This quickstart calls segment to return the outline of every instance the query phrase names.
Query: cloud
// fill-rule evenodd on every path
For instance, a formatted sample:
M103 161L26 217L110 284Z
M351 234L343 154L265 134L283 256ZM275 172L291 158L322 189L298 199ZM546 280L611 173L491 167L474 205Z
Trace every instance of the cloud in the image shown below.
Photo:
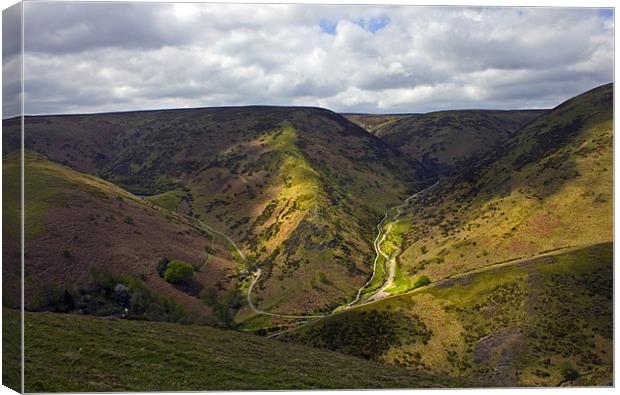
M609 10L568 8L481 8L303 5L168 4L162 3L31 3L25 3L25 45L26 111L31 114L92 112L143 109L258 104L321 106L343 112L419 112L455 108L526 108L554 106L571 96L613 79L613 21Z
M5 9L2 14L2 34L3 38L2 53L2 77L3 81L2 92L2 110L5 117L19 115L21 112L21 88L22 82L21 65L22 61L21 52L21 47L22 41L21 37L22 25L21 20L22 10L21 3Z

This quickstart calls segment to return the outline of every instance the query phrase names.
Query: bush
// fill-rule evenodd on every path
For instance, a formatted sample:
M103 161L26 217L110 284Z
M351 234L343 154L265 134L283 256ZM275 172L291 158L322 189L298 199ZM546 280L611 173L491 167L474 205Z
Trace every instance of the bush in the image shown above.
M427 285L431 283L431 282L430 278L425 275L423 275L417 279L413 286L415 288L419 288Z
M567 362L562 368L562 374L566 381L567 380L572 381L578 378L579 377L579 373L578 372L571 364Z
M213 306L213 313L216 320L216 325L226 328L234 328L233 313L228 305L222 303L218 303Z
M163 258L158 262L157 267L157 271L160 277L163 278L167 268L170 262L170 260L166 258Z
M75 302L72 294L68 290L52 284L46 284L42 286L33 299L32 303L26 307L27 310L32 311L49 311L59 313L69 313L75 310Z
M190 264L181 260L173 260L170 261L164 274L164 280L170 283L177 284L185 281L193 277L194 271L194 267Z
M79 293L75 300L76 308L84 314L100 316L112 316L140 320L184 323L190 321L191 317L170 297L165 297L152 292L145 283L136 277L128 275L118 276L103 272L104 273L93 273L93 283L89 287L80 289Z
M205 305L212 306L216 304L218 295L217 290L213 287L208 287L203 290L200 294L201 299Z

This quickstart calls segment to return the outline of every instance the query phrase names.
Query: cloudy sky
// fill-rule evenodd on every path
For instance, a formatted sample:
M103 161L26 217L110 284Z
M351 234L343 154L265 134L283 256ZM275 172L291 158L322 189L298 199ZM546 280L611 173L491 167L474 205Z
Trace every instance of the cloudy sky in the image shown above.
M380 6L99 3L50 3L30 2L25 4L25 105L27 114L75 113L146 109L258 104L320 106L341 112L418 112L462 108L549 108L576 94L613 80L613 15L610 9L395 7ZM20 48L7 42L4 33L3 64L5 82L3 110L5 117L17 114L18 102L11 75L17 75Z

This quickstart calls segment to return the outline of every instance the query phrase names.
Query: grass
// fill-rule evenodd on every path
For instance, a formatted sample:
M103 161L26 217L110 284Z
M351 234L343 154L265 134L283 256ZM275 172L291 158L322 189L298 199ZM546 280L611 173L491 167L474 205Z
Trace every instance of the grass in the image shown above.
M2 319L2 385L10 388L17 392L21 392L21 375L22 371L21 366L21 331L22 327L21 322L21 311L4 308Z
M404 153L421 161L424 159L440 172L449 173L461 170L464 161L472 157L481 156L497 147L511 136L514 131L541 115L545 111L510 111L457 110L434 112L397 118L388 122L371 126L371 132L379 136L384 140Z
M134 196L114 185L96 177L74 171L69 168L55 163L32 151L27 150L24 154L25 180L24 188L25 198L25 240L31 240L45 231L44 218L50 208L68 203L70 195L65 191L73 186L78 185L85 188L87 192L100 197L107 193L118 195L119 198L136 199ZM3 212L3 216L7 224L19 223L20 181L20 151L14 151L3 159L3 169L4 185L6 186L4 198L6 202ZM18 236L13 227L7 228L9 234L14 237Z
M150 196L146 196L145 199L156 205L164 208L171 211L175 211L181 203L186 196L187 198L187 192L180 189L176 189L170 191L164 192L156 195Z
M324 311L350 297L368 278L373 256L372 242L375 225L387 207L400 202L407 193L425 182L430 174L418 163L408 161L377 138L365 132L333 112L313 108L247 107L108 114L63 117L28 117L29 146L55 162L102 177L145 197L143 201L198 219L227 234L247 255L256 257L257 265L264 267L264 278L256 289L258 302L285 313ZM311 283L323 271L331 284L318 281L314 289ZM140 232L140 217L134 215L135 230Z
M363 344L383 344L387 336L391 346L376 358L389 363L429 372L467 378L481 382L485 386L503 386L608 385L612 379L612 291L613 250L610 242L528 261L515 262L432 284L414 291L356 308L289 333L286 339L323 347L330 344L327 337L334 337L329 329L333 322L346 322L355 327L359 327L361 312L397 312L393 327L401 328L397 339L388 331L374 331L363 334ZM409 340L421 332L408 323L411 318L431 334L425 343ZM340 350L354 354L360 351L353 347ZM574 370L578 377L567 378Z
M234 246L229 243L226 244L226 245L229 252L232 256L236 263L241 267L245 267L245 261L241 256L238 251Z
M381 247L383 252L390 256L396 251L400 249L406 235L410 227L411 223L410 221L402 219L393 222L388 224L385 228L387 230L386 235L386 240L382 243Z
M413 387L464 386L469 382L390 367L340 354L276 341L237 332L219 330L210 327L96 318L92 317L46 313L26 313L26 392L169 391L244 390L366 388L402 388ZM4 317L14 321L18 319L18 311L4 309Z
M388 274L387 271L387 262L385 258L380 254L377 260L375 272L373 277L370 283L364 289L362 295L361 300L365 300L365 297L370 295L377 290L384 284Z
M565 247L589 245L613 240L612 189L613 136L611 98L611 86L607 85L577 97L550 111L516 133L484 163L471 159L480 165L475 172L466 172L460 177L446 178L434 194L428 194L417 199L406 246L399 259L403 272L412 279L423 274L436 280L498 262L533 257L543 252Z

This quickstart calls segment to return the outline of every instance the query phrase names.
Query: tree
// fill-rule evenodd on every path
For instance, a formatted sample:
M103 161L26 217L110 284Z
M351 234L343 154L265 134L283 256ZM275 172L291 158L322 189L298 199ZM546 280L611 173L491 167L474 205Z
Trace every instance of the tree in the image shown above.
M164 274L164 280L170 283L177 284L185 281L193 277L194 271L194 267L190 264L181 260L173 260L170 261Z
M158 262L157 267L157 271L159 275L159 276L163 278L166 271L170 262L170 260L164 257Z
M71 312L76 309L75 308L75 302L73 296L70 294L68 290L64 290L63 297L63 301L62 303L67 312Z
M422 275L422 276L418 278L414 284L413 288L417 288L430 284L431 282L430 278L425 275Z

